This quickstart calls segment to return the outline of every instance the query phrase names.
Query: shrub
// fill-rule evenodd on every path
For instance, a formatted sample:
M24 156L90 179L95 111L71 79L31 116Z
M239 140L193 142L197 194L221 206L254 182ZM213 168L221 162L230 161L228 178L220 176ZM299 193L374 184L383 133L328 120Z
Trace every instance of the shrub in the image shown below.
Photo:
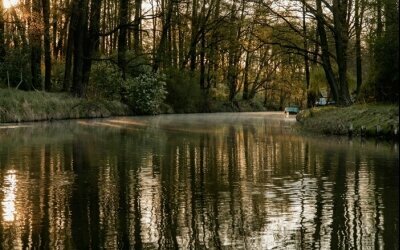
M200 89L198 77L187 72L174 70L170 70L167 77L166 84L168 93L166 101L177 113L186 113L201 112L202 106L203 108L201 89Z
M125 99L127 103L132 109L136 114L143 114L141 115L150 114L156 114L160 113L161 106L166 97L167 92L165 88L166 84L164 80L160 75L149 72L148 73L142 74L137 77L132 78L128 78L124 83L125 95L123 99Z
M90 77L90 83L88 87L88 95L91 97L105 98L111 100L120 100L121 98L120 94L123 81L122 74L118 67L114 64L109 62L98 62L92 65Z
M144 55L136 55L132 52L128 51L126 55L127 59L126 71L126 75L132 77L137 77L141 75L142 74L147 74L147 73L152 71L151 61Z

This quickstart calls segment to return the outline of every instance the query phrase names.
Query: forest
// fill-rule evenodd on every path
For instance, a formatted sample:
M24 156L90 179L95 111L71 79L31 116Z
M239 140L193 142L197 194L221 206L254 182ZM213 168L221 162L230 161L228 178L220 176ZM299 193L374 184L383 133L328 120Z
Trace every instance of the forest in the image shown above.
M229 0L0 0L0 87L30 91L67 92L78 98L117 100L130 106L136 114L153 114L170 110L174 112L210 112L212 106L236 106L240 103L246 103L255 109L281 110L286 105L297 105L304 108L313 106L319 97L327 97L339 106L348 106L358 102L383 102L398 103L399 16L397 0Z

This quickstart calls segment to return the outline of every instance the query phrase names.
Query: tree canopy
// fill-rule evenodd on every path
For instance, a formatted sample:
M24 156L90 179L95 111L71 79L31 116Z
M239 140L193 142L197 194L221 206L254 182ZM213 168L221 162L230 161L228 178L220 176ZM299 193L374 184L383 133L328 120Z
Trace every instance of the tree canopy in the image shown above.
M177 0L2 0L0 6L0 86L28 90L63 91L82 97L98 96L128 101L132 89L129 83L144 79L153 79L155 88L166 88L169 105L198 105L205 112L210 101L218 99L233 103L239 100L251 101L258 98L267 107L281 108L286 105L312 106L318 96L327 95L339 105L350 105L357 101L381 101L398 102L399 13L397 0L291 0L283 1L261 0L193 0L189 1ZM136 83L137 88L145 85Z

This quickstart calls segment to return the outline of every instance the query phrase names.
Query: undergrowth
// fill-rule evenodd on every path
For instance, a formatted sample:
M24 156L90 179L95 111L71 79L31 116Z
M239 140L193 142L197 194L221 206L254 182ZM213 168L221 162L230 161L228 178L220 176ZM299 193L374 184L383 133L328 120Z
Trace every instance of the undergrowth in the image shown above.
M129 115L129 109L127 106L115 101L107 101L100 99L86 99L76 98L66 93L51 93L39 91L30 92L10 89L0 89L0 122L22 122L31 121L54 120L64 119L87 118L105 117L123 115Z

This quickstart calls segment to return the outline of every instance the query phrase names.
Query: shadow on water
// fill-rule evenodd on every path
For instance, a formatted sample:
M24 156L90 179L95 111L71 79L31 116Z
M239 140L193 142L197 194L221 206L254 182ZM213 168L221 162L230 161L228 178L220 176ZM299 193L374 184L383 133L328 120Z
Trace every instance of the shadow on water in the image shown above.
M233 248L256 249L398 249L399 175L398 145L387 143L322 137L312 138L299 135L292 128L293 121L272 113L250 113L238 115L222 114L145 117L47 123L24 127L0 130L0 249L18 248L115 249L211 249Z

